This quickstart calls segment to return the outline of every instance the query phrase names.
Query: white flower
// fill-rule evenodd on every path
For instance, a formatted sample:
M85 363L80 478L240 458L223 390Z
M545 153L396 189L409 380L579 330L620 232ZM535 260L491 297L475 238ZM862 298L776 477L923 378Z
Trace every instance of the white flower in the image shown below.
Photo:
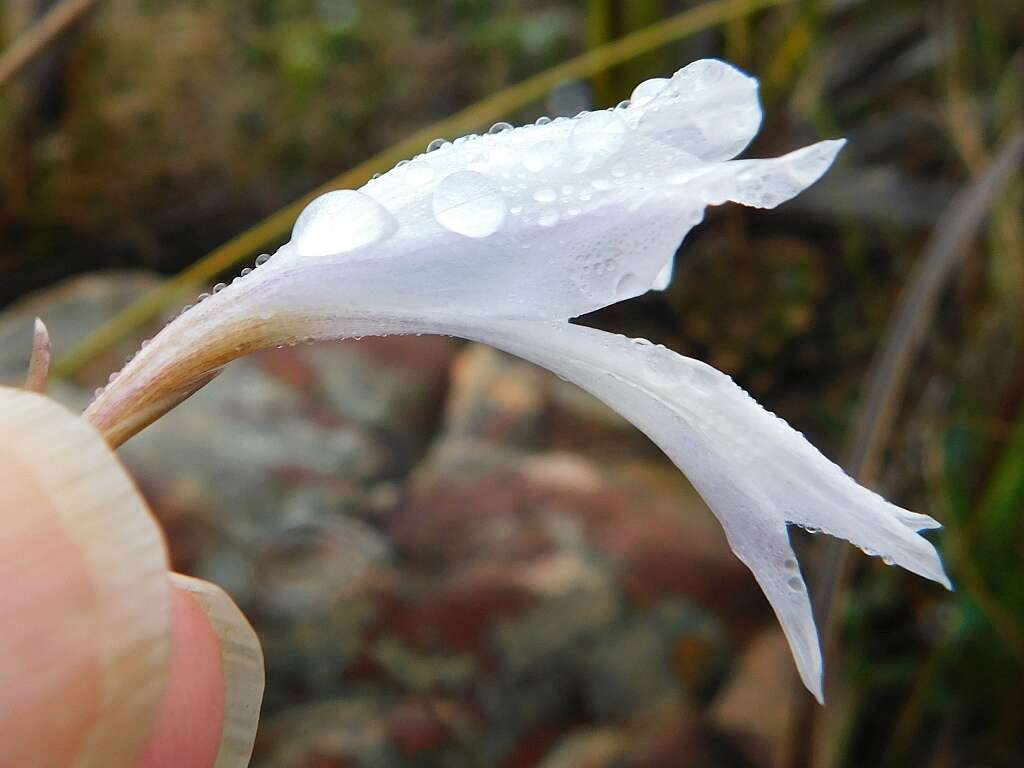
M827 140L771 160L732 160L755 135L761 119L756 80L717 60L693 62L669 79L650 80L636 87L627 106L512 129L500 124L490 134L432 143L430 150L356 190L333 191L313 201L297 219L291 238L267 264L183 314L153 339L87 410L87 415L113 443L119 443L206 383L229 360L259 347L308 340L395 333L440 333L484 342L542 365L596 395L647 433L688 477L723 524L732 550L752 570L783 626L805 685L821 700L822 661L808 594L786 531L791 524L837 536L906 569L949 586L937 552L917 531L939 526L932 518L898 508L857 484L782 420L767 412L723 373L662 347L571 324L568 319L667 285L676 248L709 206L731 201L768 209L786 201L819 179L844 142Z

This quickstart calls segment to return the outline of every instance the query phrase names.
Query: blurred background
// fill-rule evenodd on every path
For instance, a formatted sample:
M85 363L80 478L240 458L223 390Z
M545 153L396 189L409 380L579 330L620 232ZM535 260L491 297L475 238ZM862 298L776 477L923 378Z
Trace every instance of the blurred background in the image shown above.
M1020 129L1024 123L1024 6L1017 0L718 0L442 0L6 0L0 7L0 381L16 385L24 375L35 314L49 323L59 365L51 393L76 407L178 308L285 239L298 208L314 188L356 186L434 139L618 103L639 82L707 56L726 58L761 79L766 124L747 156L776 156L820 138L846 136L850 143L823 182L776 211L714 208L680 250L672 288L585 317L580 322L657 341L723 369L855 474L899 504L938 517L947 527L934 534L958 589L951 593L859 553L798 537L813 594L834 616L826 708L817 708L797 682L787 647L762 595L685 479L636 430L570 384L490 349L439 338L394 338L271 351L235 363L208 388L121 450L166 528L176 568L224 585L250 617L265 644L269 682L253 765L280 768L467 766L578 768L681 766L1018 766L1024 763L1024 273Z

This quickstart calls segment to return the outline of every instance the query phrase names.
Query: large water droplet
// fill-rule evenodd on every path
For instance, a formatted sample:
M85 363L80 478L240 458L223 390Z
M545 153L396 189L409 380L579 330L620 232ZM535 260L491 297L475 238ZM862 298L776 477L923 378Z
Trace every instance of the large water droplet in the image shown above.
M432 202L434 215L439 223L448 230L468 237L481 238L491 235L501 227L506 215L506 203L498 188L488 177L473 171L458 171L444 178L435 189Z
M360 192L352 190L337 190L322 195L309 204L298 217L293 229L291 242L296 254L305 257L317 257L348 252L377 242L390 236L398 226L396 220L382 205L372 198Z
M436 138L429 143L426 148L426 152L430 153L439 149L449 143L445 139L441 138Z
M634 108L644 106L656 97L669 83L669 79L665 78L654 78L642 82L635 87L630 97L630 107Z

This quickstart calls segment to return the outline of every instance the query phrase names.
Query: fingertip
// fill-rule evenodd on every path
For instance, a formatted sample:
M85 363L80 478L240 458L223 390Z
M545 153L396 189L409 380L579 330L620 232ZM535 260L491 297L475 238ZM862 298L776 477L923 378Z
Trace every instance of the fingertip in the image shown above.
M224 729L225 697L225 680L220 641L209 618L194 596L186 590L176 587L171 590L172 632L167 687L138 764L142 768L208 768L215 765Z

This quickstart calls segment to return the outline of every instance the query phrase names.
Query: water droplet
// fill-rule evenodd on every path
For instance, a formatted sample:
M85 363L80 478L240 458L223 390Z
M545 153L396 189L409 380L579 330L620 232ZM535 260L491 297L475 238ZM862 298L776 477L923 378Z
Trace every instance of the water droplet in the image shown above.
M551 227L558 223L560 217L557 211L551 210L546 210L540 214L537 220L538 224L543 227Z
M372 181L380 178L382 174L379 172L377 172L372 175L370 180Z
M552 122L551 118L546 116L541 116L536 119L535 124L539 126L548 124Z
M93 395L94 395L94 399L98 399L104 392L105 391L103 387L100 387L95 389Z
M211 294L209 293L201 293L197 298L197 303L200 303L204 301L209 298L210 298Z
M620 277L616 285L616 294L619 299L624 299L633 297L643 292L644 288L643 284L639 277L633 273L627 272Z
M513 127L510 123L501 121L503 122L497 122L488 130L488 134L498 134L508 130L511 130Z
M560 151L559 147L554 141L548 140L538 142L526 150L522 156L522 163L530 172L537 173L554 163Z
M432 166L429 162L422 160L415 160L408 164L405 171L405 180L414 185L422 185L426 184L432 180L434 176L434 170Z
M648 380L656 386L664 386L672 384L680 377L677 368L677 361L669 350L660 345L650 345L645 354L645 361L644 372Z
M629 99L621 100L616 106L616 110L621 110L629 108L631 103Z
M644 106L655 98L658 94L662 92L669 82L668 78L654 78L642 82L636 86L631 94L629 101L631 106L638 107Z
M444 178L434 190L432 204L434 214L438 222L446 229L468 237L479 238L487 237L497 231L504 221L507 209L505 201L496 185L485 175L472 171L458 171Z
M533 197L537 202L548 203L555 201L557 197L556 193L553 189L545 188L536 191L533 196Z
M577 157L574 166L575 171L580 172L599 163L606 161L621 149L627 138L628 128L621 116L612 111L588 112L575 123L570 138L570 147Z
M270 260L272 254L264 253L257 256L255 262L255 266L257 267L261 266Z
M252 270L252 268L245 267L241 271L240 277L245 277L250 274L251 274Z
M448 143L445 139L441 138L436 138L429 143L426 148L427 153L433 152L441 148Z
M787 580L787 584L791 590L798 592L803 591L804 587L804 583L801 577L794 576Z
M151 343L151 339L145 339L141 342L140 347L140 349L144 349Z
M410 160L406 159L404 159L396 163L395 168L396 169L401 168L409 164Z
M784 567L789 570L797 570L798 564L795 559L790 558L784 561Z
M303 257L318 257L348 252L380 241L390 236L398 226L393 216L377 201L365 194L352 190L337 190L322 195L309 204L297 219L292 232L292 245L297 255Z
M213 293L218 293L223 290L227 287L226 283L221 282L216 284L213 288Z

